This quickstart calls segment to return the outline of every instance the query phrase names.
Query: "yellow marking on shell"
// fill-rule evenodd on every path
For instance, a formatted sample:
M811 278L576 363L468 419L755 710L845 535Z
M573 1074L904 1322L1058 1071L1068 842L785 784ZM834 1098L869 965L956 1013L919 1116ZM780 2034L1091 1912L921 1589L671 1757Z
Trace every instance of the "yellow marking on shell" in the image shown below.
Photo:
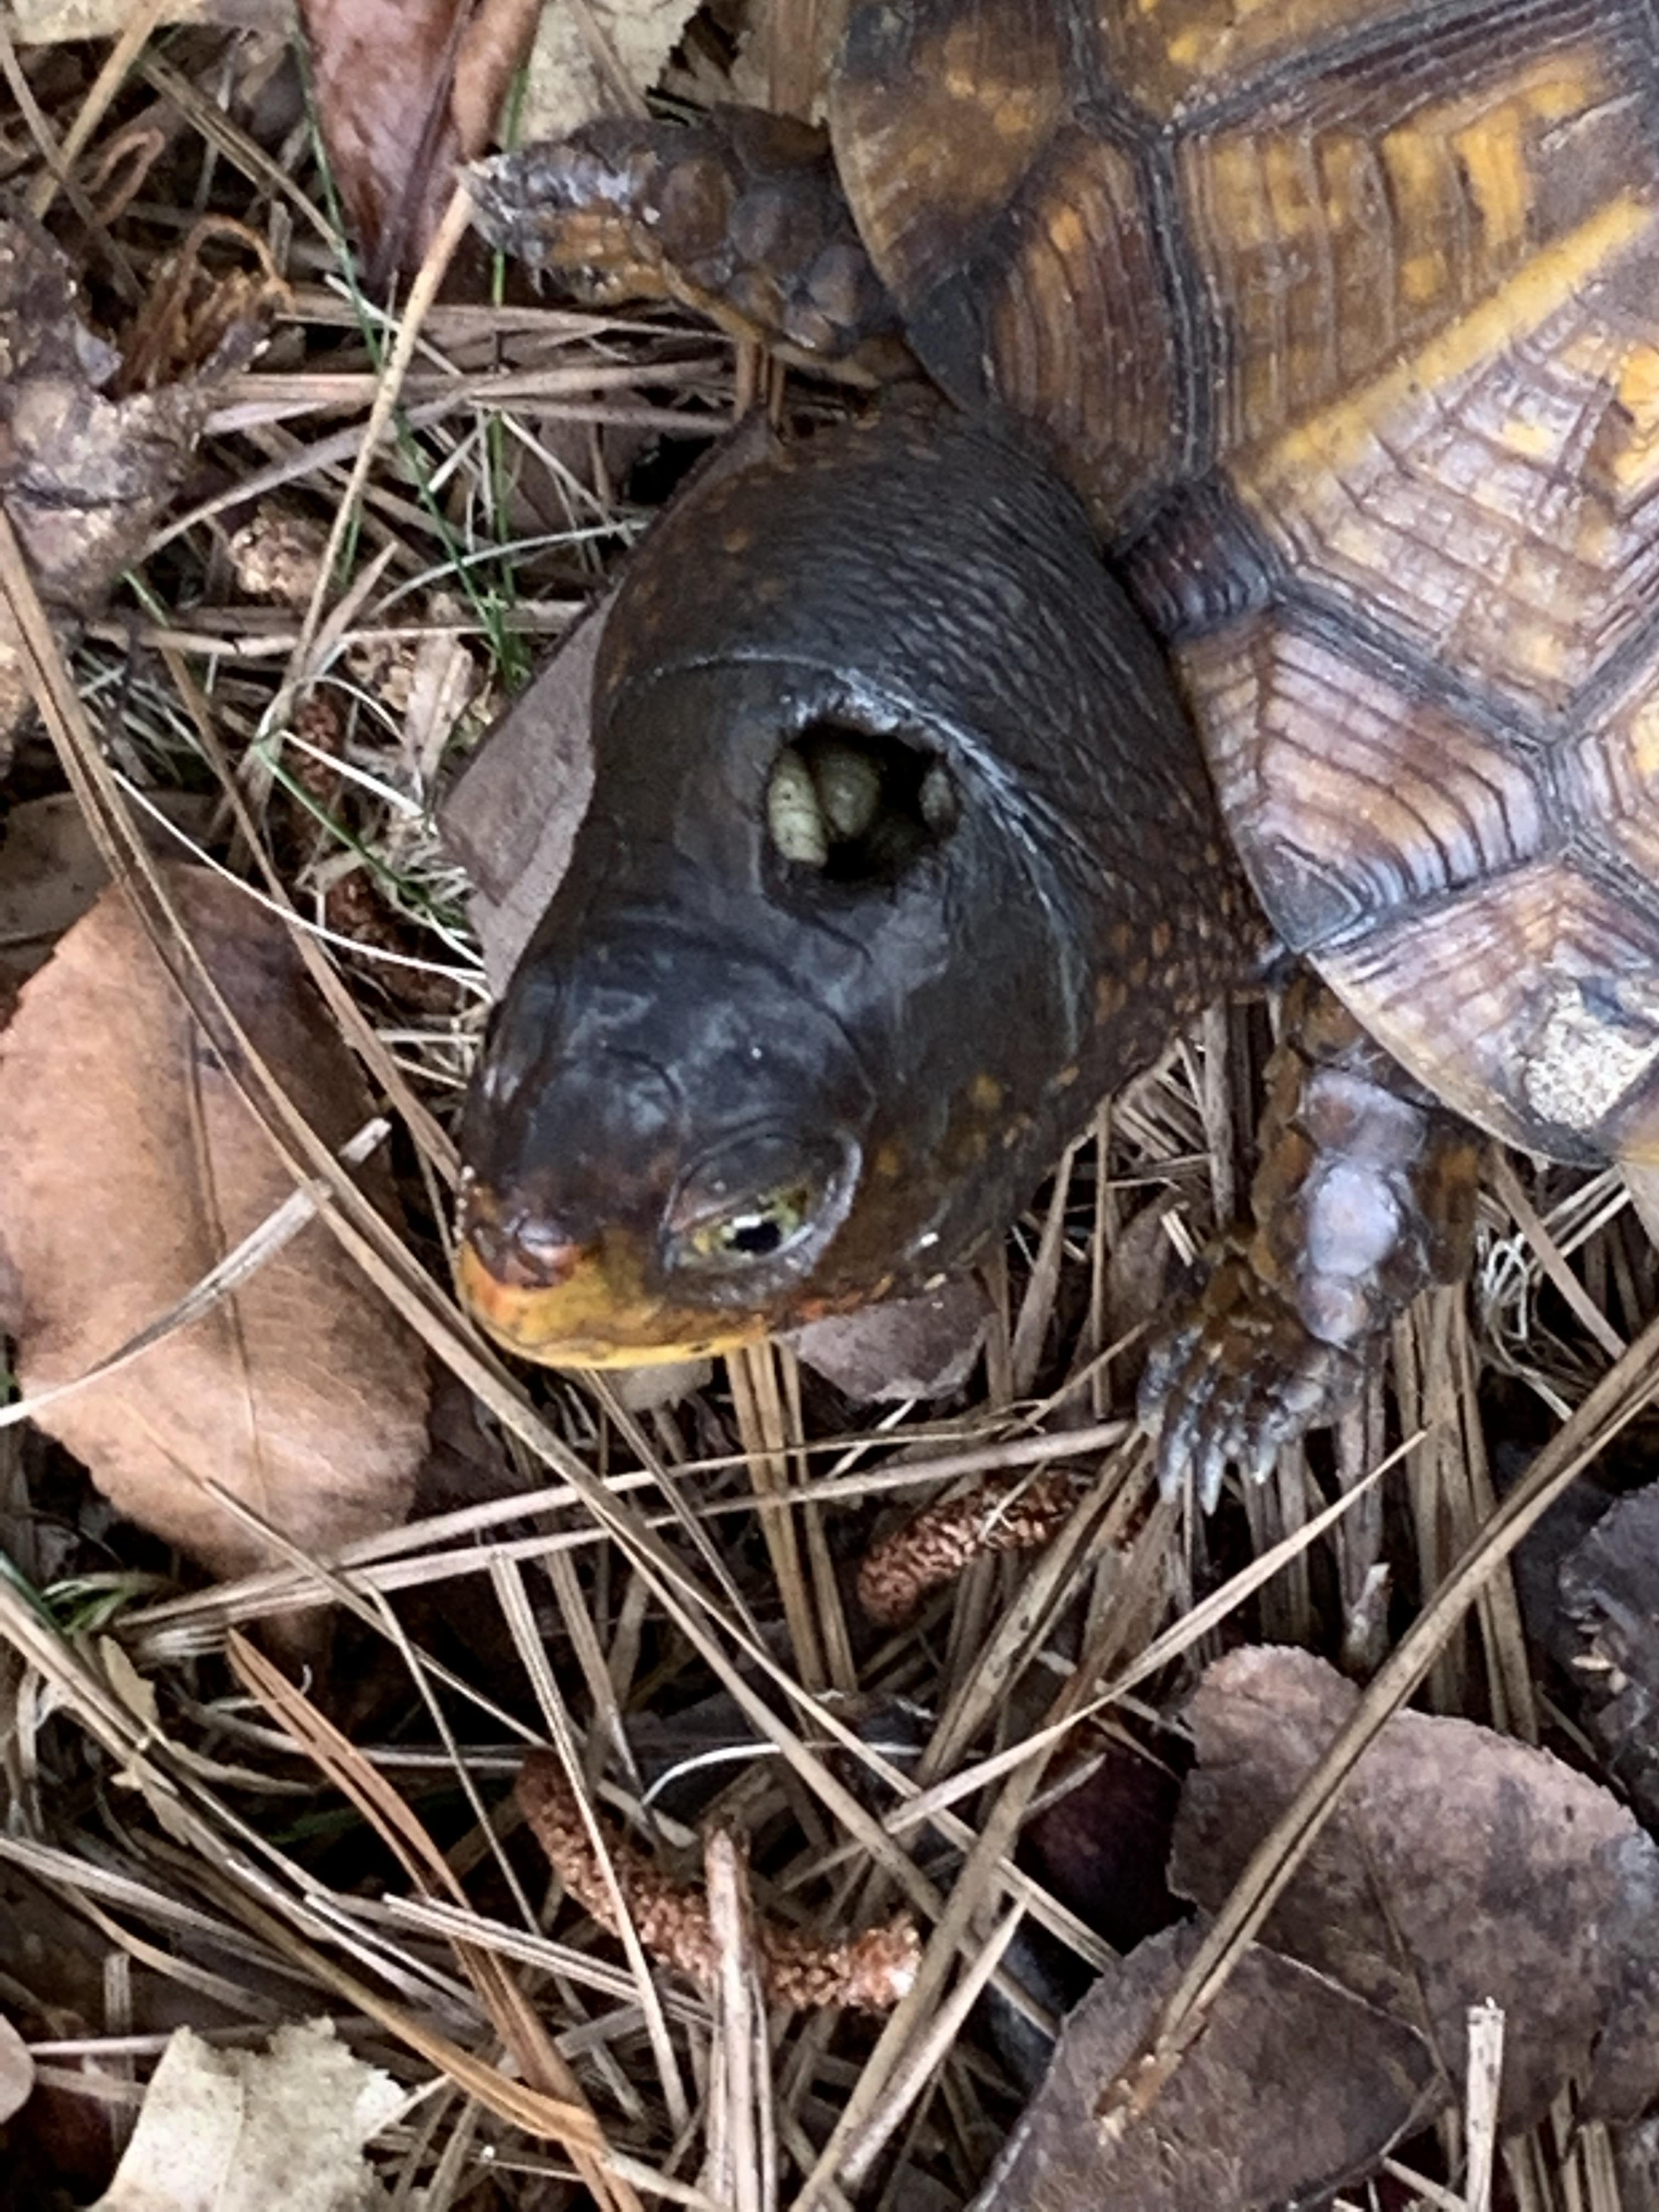
M1407 258L1400 265L1399 287L1401 296L1412 307L1426 307L1450 289L1450 266L1445 253L1437 250L1415 253Z
M1310 180L1301 145L1297 140L1270 137L1261 142L1258 150L1261 179L1264 185L1274 232L1280 240L1311 234L1318 227L1322 213L1310 195Z
M1217 28L1212 21L1198 19L1175 31L1167 42L1166 50L1172 65L1182 70L1197 70L1210 57L1217 40ZM1229 11L1235 28L1254 17L1282 14L1285 0L1233 0ZM1158 0L1153 0L1153 5L1146 7L1146 12L1153 12Z
M970 1103L979 1111L988 1114L996 1112L1001 1105L1005 1087L997 1079L985 1072L980 1072L972 1078L969 1091Z
M890 1140L881 1145L875 1156L872 1170L878 1179L887 1182L896 1181L903 1172L904 1157L902 1146Z
M1513 621L1508 633L1509 657L1511 664L1545 683L1558 683L1565 674L1568 660L1568 642L1558 629L1543 623Z
M1269 200L1261 189L1263 147L1247 136L1216 140L1208 150L1211 196L1217 206L1226 209L1227 244L1231 252L1258 252L1275 243L1273 213Z
M1239 463L1239 489L1269 516L1300 486L1346 474L1373 446L1377 426L1422 390L1444 390L1488 360L1536 331L1587 286L1616 252L1638 240L1652 222L1652 210L1636 193L1626 191L1612 199L1587 221L1531 258L1500 290L1358 392L1291 428Z
M1380 150L1390 179L1401 235L1409 236L1437 222L1455 161L1456 179L1480 216L1486 254L1504 256L1525 244L1533 215L1533 180L1528 154L1538 131L1583 114L1607 93L1597 58L1583 52L1545 56L1535 65L1509 80L1504 96L1494 104L1489 89L1429 106L1383 137Z
M1639 339L1632 344L1620 369L1616 397L1624 418L1618 443L1606 465L1613 484L1626 496L1644 491L1659 478L1659 349Z
M1644 783L1651 786L1659 781L1659 696L1645 702L1634 718L1631 726L1631 758L1638 775Z
M1509 102L1453 134L1451 143L1481 218L1489 250L1509 248L1524 242L1532 210L1532 181L1527 163L1522 112L1516 103Z
M1546 423L1522 416L1515 416L1503 426L1502 441L1506 448L1522 458L1530 459L1547 459L1559 444L1558 434Z
M1087 230L1080 212L1070 204L1061 204L1054 208L1048 219L1048 231L1050 242L1060 255L1068 258L1081 252L1088 242Z
M1438 211L1445 172L1441 134L1416 118L1382 135L1378 150L1389 179L1401 234L1409 237L1422 221L1433 222Z

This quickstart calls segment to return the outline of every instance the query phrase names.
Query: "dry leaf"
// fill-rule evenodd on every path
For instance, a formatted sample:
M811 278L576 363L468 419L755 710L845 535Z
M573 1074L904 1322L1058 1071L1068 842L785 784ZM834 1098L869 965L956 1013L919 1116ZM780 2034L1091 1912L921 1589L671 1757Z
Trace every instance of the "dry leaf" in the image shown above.
M1605 1752L1610 1770L1650 1824L1659 1811L1659 1624L1654 1593L1659 1590L1659 1485L1651 1485L1613 1504L1562 1563L1559 1573L1559 1601L1578 1635L1575 1671L1590 1708L1590 1728Z
M562 137L596 115L628 112L638 96L654 83L696 7L696 0L576 0L578 3L549 7L543 15L529 58L526 85L519 118L521 143Z
M1433 2061L1419 2037L1325 1978L1257 1945L1248 1950L1208 2019L1205 2032L1148 2115L1106 2135L1095 2113L1102 2089L1136 2056L1200 1940L1200 1928L1191 1923L1151 1938L1102 1977L1066 2020L1048 2072L974 2207L975 2212L1082 2212L1082 2208L1112 2205L1133 2212L1258 2212L1258 2208L1317 2202L1347 2179L1367 2172L1397 2140L1423 2124L1441 2100Z
M277 2028L264 2051L214 2048L186 2027L173 2034L151 2079L134 2135L111 2186L93 2212L362 2212L387 2202L362 2154L364 2145L386 2124L403 2102L403 2093L389 2075L360 2060L337 2039L326 2019Z
M454 165L484 150L511 76L526 56L541 0L301 0L319 115L336 184L368 255L371 284L378 289L393 273L417 269L454 185Z
M1492 1997L1508 2015L1503 2112L1505 2132L1534 2124L1570 2075L1584 2086L1587 2114L1633 2117L1659 2088L1659 1850L1611 1794L1549 1755L1462 1719L1404 1713L1389 1722L1263 1929L1263 1939L1427 2033L1450 2080L1464 2078L1467 2008ZM1208 1909L1218 1908L1248 1858L1358 1700L1356 1687L1309 1652L1256 1648L1232 1653L1206 1671L1188 1710L1200 1761L1184 1791L1170 1866L1171 1887Z
M114 400L100 393L122 367L120 355L88 328L76 312L77 289L69 263L43 228L20 216L0 218L0 499L22 543L43 597L52 608L82 620L95 612L122 569L134 561L179 483L219 383L252 349L257 333L242 325L200 374ZM0 762L30 699L16 649L0 635Z
M9 2020L0 2014L0 2126L3 2124L26 2104L34 2087L34 2063L20 2034Z
M18 988L44 963L62 933L86 912L107 881L107 874L78 801L68 793L52 794L10 806L0 828L0 1026L4 1024ZM188 837L204 835L216 802L206 793L161 793L152 795L152 803ZM177 851L177 843L166 828L145 817L140 827L157 854Z
M953 1277L939 1289L807 1324L789 1337L798 1357L854 1401L898 1401L942 1396L964 1384L985 1342L994 1309L977 1276Z
M491 988L500 994L567 869L578 827L592 795L593 768L590 695L608 599L586 614L543 664L531 684L498 719L441 805L440 822L444 842L471 879L469 915L478 934Z
M0 1255L18 1286L19 1375L28 1395L79 1376L158 1319L291 1194L291 1183L213 1047L185 1008L125 896L112 889L65 938L52 962L27 986L0 1047ZM210 1478L308 1549L323 1551L396 1524L406 1512L424 1439L428 1377L422 1348L318 1222L313 1222L229 1298L106 1378L43 1407L38 1421L81 1459L119 1510L225 1574L270 1564L269 1547L198 1486ZM183 917L240 1023L321 1135L337 1147L367 1119L370 1106L354 1065L312 992L283 926L237 889L205 871L170 867L166 878Z

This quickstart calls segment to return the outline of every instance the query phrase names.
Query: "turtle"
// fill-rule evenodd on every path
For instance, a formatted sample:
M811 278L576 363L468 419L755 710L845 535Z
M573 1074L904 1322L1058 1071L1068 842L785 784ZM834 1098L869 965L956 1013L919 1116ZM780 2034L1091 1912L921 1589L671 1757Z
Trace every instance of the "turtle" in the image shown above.
M1097 1107L1204 1006L1292 962L1249 1220L1217 1240L1200 1291L1152 1352L1141 1399L1167 1483L1263 1470L1279 1443L1348 1403L1404 1302L1467 1263L1481 1148L1492 1136L1560 1162L1621 1164L1642 1192L1659 1146L1659 11L1642 0L875 0L852 18L832 80L827 141L792 121L721 111L696 124L615 119L483 166L473 181L484 234L603 298L676 296L783 353L872 388L846 421L688 489L636 550L606 626L594 680L596 789L570 867L501 1002L464 1117L459 1286L486 1328L532 1359L593 1365L688 1354L928 1283L984 1253Z

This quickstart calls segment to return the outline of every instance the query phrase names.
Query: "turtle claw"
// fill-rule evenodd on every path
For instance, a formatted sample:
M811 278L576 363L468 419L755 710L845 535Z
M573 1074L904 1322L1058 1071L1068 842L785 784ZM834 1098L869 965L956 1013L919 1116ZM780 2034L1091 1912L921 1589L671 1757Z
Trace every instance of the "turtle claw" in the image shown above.
M1368 1346L1335 1345L1316 1337L1285 1289L1261 1273L1249 1243L1230 1238L1219 1246L1195 1303L1155 1340L1140 1382L1138 1406L1139 1422L1154 1443L1160 1492L1166 1499L1179 1497L1189 1481L1201 1511L1213 1510L1229 1465L1255 1483L1265 1480L1281 1446L1336 1417L1358 1393L1368 1370Z

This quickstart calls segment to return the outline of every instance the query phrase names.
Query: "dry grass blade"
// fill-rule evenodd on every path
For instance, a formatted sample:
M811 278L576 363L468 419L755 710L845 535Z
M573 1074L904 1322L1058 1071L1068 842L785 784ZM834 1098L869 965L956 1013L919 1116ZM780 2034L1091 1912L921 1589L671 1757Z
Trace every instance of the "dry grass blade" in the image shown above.
M1496 2005L1487 2003L1472 2008L1469 2025L1468 2080L1465 2095L1466 2160L1464 2193L1468 2212L1490 2212L1498 2142L1498 2121L1504 2050L1504 2015Z
M405 1802L355 1747L272 1663L243 1638L233 1637L229 1655L238 1674L304 1752L359 1810L398 1858L419 1889L445 1891L459 1904L465 1896L441 1853ZM589 2124L566 2144L598 2200L627 2212L638 2206L632 2190L608 2178L593 2156L605 2142L578 2084L516 1982L494 1954L464 1944L456 1946L462 1964L525 2080L583 2112Z

